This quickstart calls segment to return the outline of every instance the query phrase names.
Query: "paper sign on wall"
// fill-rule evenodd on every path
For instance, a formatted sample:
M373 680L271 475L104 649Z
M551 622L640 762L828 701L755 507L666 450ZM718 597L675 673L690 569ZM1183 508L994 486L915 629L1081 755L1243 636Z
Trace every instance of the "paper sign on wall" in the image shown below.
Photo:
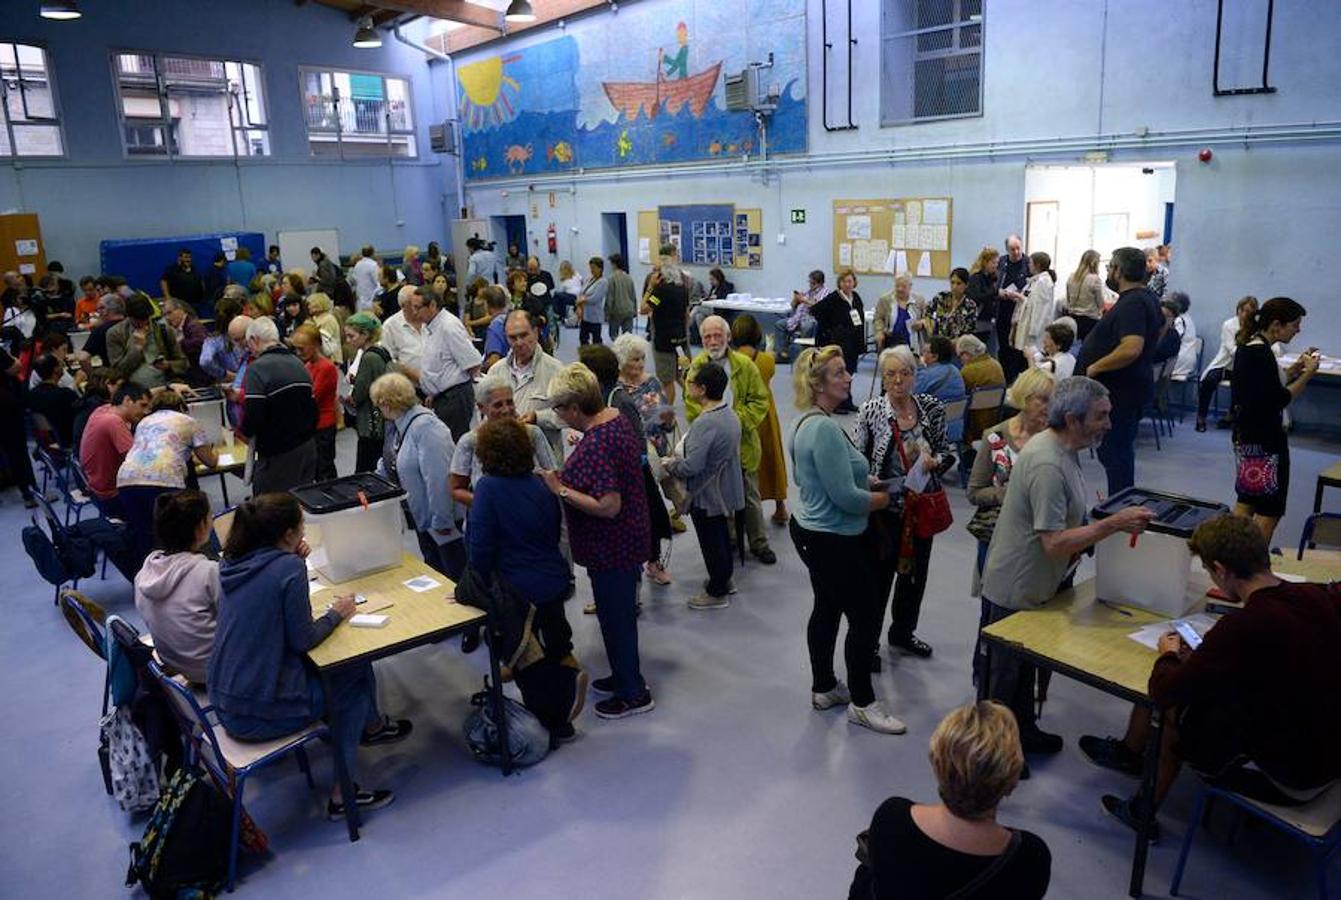
M847 240L871 239L871 220L869 215L851 215L846 220L846 236Z
M24 275L32 275L36 274L36 266L32 263L23 263L19 265L18 270L19 274Z
M16 255L21 256L34 256L38 254L38 241L30 239L21 239L15 241Z
M226 252L231 251L236 251L238 248L238 241L236 237L225 237L221 238L221 249Z
M638 255L640 263L646 264L650 264L651 260L650 242L650 238L644 237L639 237L639 244Z
M839 244L839 264L844 267L851 266L852 262L852 244L844 242Z

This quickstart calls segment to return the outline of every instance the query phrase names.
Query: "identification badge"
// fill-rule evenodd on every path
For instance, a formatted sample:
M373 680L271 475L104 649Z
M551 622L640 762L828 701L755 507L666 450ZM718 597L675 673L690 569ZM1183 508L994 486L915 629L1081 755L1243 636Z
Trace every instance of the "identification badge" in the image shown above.
M860 314L855 308L851 308L849 311L852 324L859 327L862 323Z

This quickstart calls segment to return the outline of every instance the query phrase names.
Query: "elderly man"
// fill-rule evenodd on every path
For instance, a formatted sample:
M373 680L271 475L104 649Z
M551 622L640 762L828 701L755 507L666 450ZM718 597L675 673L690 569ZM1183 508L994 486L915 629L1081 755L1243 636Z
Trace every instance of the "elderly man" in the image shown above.
M1061 380L1053 391L1047 428L1029 440L1016 459L987 555L981 591L983 627L1018 611L1043 606L1069 580L1081 553L1105 538L1120 531L1139 534L1154 515L1145 507L1128 507L1112 515L1086 524L1088 501L1078 453L1097 444L1109 429L1110 403L1107 388L1090 378L1076 377ZM1025 753L1056 753L1062 749L1062 737L1039 730L1034 711L1035 668L1015 654L994 647L985 665L975 660L981 697L999 700L1015 712Z
M563 366L559 361L545 352L539 345L539 331L529 314L522 310L514 310L505 318L504 331L510 348L508 354L491 367L490 374L499 373L506 378L513 390L513 396L519 419L525 424L538 426L549 442L555 459L561 463L563 457L562 434L565 424L548 405L550 381Z
M399 288L396 294L399 311L387 317L382 326L380 344L387 350L398 369L413 381L418 380L422 363L424 342L423 327L413 313L412 306L416 287L408 285Z
M1139 248L1123 247L1114 251L1108 266L1107 286L1120 294L1117 303L1089 333L1078 355L1075 371L1102 382L1110 393L1113 407L1111 431L1106 435L1097 456L1106 471L1109 496L1134 484L1135 453L1134 446L1141 417L1146 404L1153 396L1154 382L1152 363L1160 332L1166 323L1158 299L1146 286L1146 256Z
M1023 290L1029 278L1029 259L1023 252L1022 239L1016 234L1010 234L1005 241L1006 252L997 258L997 306L995 314L995 329L998 345L998 352L1008 384L1030 364L1021 352L1014 347L1010 339L1011 326L1015 309L1024 299Z
M252 474L253 495L286 491L314 480L316 472L316 452L314 438L317 414L311 378L303 363L286 347L280 344L277 327L269 317L250 321L245 332L252 359L243 378L245 397L241 430L252 442L255 458Z
M881 296L877 301L874 313L874 331L877 353L888 347L898 344L908 345L916 353L920 352L921 340L919 332L911 327L911 323L921 320L926 313L926 300L921 296L912 293L912 276L904 273L895 277L893 290Z
M153 308L148 296L136 293L126 304L126 318L111 328L106 334L107 363L117 377L134 382L151 389L165 386L169 375L180 377L188 370L188 360L171 328L160 322L152 322Z
M455 442L469 430L473 413L473 379L480 369L483 357L475 347L463 322L455 315L440 307L440 300L430 287L422 286L415 289L412 302L413 314L423 328L424 340L422 364L418 374L419 389L425 396L425 403L451 430Z
M700 333L705 349L692 359L686 382L692 381L698 369L709 361L717 363L728 373L728 386L723 399L735 412L741 423L741 461L745 492L745 525L751 553L766 565L774 564L777 559L768 542L759 489L758 471L762 450L758 429L767 414L770 402L767 388L753 361L743 354L729 349L730 327L721 316L712 315L702 321ZM685 404L688 421L692 423L701 412L701 405L686 393Z
M816 269L809 272L807 289L803 291L793 291L791 313L784 319L775 324L775 349L779 361L789 361L793 356L794 342L799 338L812 337L817 326L811 309L826 295L825 276L824 271Z
M484 357L484 368L487 372L495 363L509 352L509 346L506 335L506 320L510 311L510 301L506 292L497 286L489 286L482 289L487 313L490 319L485 334L483 351Z
M967 394L971 399L973 391L981 388L1006 387L1006 380L1001 364L989 354L986 345L977 337L971 334L964 334L955 341L956 354L961 363L960 373ZM991 408L969 412L963 438L966 445L979 440L984 430L997 422L999 417L999 409ZM972 465L970 459L965 465Z
M453 499L467 508L473 504L473 487L484 473L475 452L478 427L465 435L457 444L451 461L449 478ZM480 424L501 419L517 419L512 386L508 377L498 369L493 369L475 385L476 402L480 413ZM535 469L556 469L554 453L543 432L535 425L527 423L526 428L532 443Z

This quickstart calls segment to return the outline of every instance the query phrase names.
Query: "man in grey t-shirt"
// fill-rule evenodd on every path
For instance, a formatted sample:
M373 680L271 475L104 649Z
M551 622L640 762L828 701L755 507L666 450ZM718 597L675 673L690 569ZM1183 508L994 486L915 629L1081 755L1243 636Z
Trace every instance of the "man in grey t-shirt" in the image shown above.
M1103 519L1086 524L1086 498L1078 451L1097 445L1109 429L1111 405L1106 387L1089 378L1074 377L1059 381L1051 399L1048 428L1031 439L1015 461L982 576L983 624L991 624L1014 612L1041 606L1053 597L1074 568L1082 552L1119 530L1135 534L1144 530L1154 513L1143 507L1129 507ZM980 692L1009 706L1015 712L1025 752L1058 752L1062 746L1061 736L1043 733L1036 725L1033 700L1034 667L1015 654L993 648L987 670L988 683L984 692L980 679Z

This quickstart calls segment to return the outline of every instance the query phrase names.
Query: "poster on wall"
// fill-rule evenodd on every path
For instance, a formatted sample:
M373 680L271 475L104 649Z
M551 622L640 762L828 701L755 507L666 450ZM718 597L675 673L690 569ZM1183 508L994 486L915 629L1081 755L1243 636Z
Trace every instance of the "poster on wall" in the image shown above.
M773 67L762 69L761 84L779 86L780 103L768 120L768 152L783 154L806 151L806 0L718 0L712 4L639 4L574 25L564 37L463 62L456 71L467 180L748 156L756 153L761 142L752 112L726 110L723 79L773 55ZM716 253L735 255L736 246ZM724 239L733 237L729 223Z

